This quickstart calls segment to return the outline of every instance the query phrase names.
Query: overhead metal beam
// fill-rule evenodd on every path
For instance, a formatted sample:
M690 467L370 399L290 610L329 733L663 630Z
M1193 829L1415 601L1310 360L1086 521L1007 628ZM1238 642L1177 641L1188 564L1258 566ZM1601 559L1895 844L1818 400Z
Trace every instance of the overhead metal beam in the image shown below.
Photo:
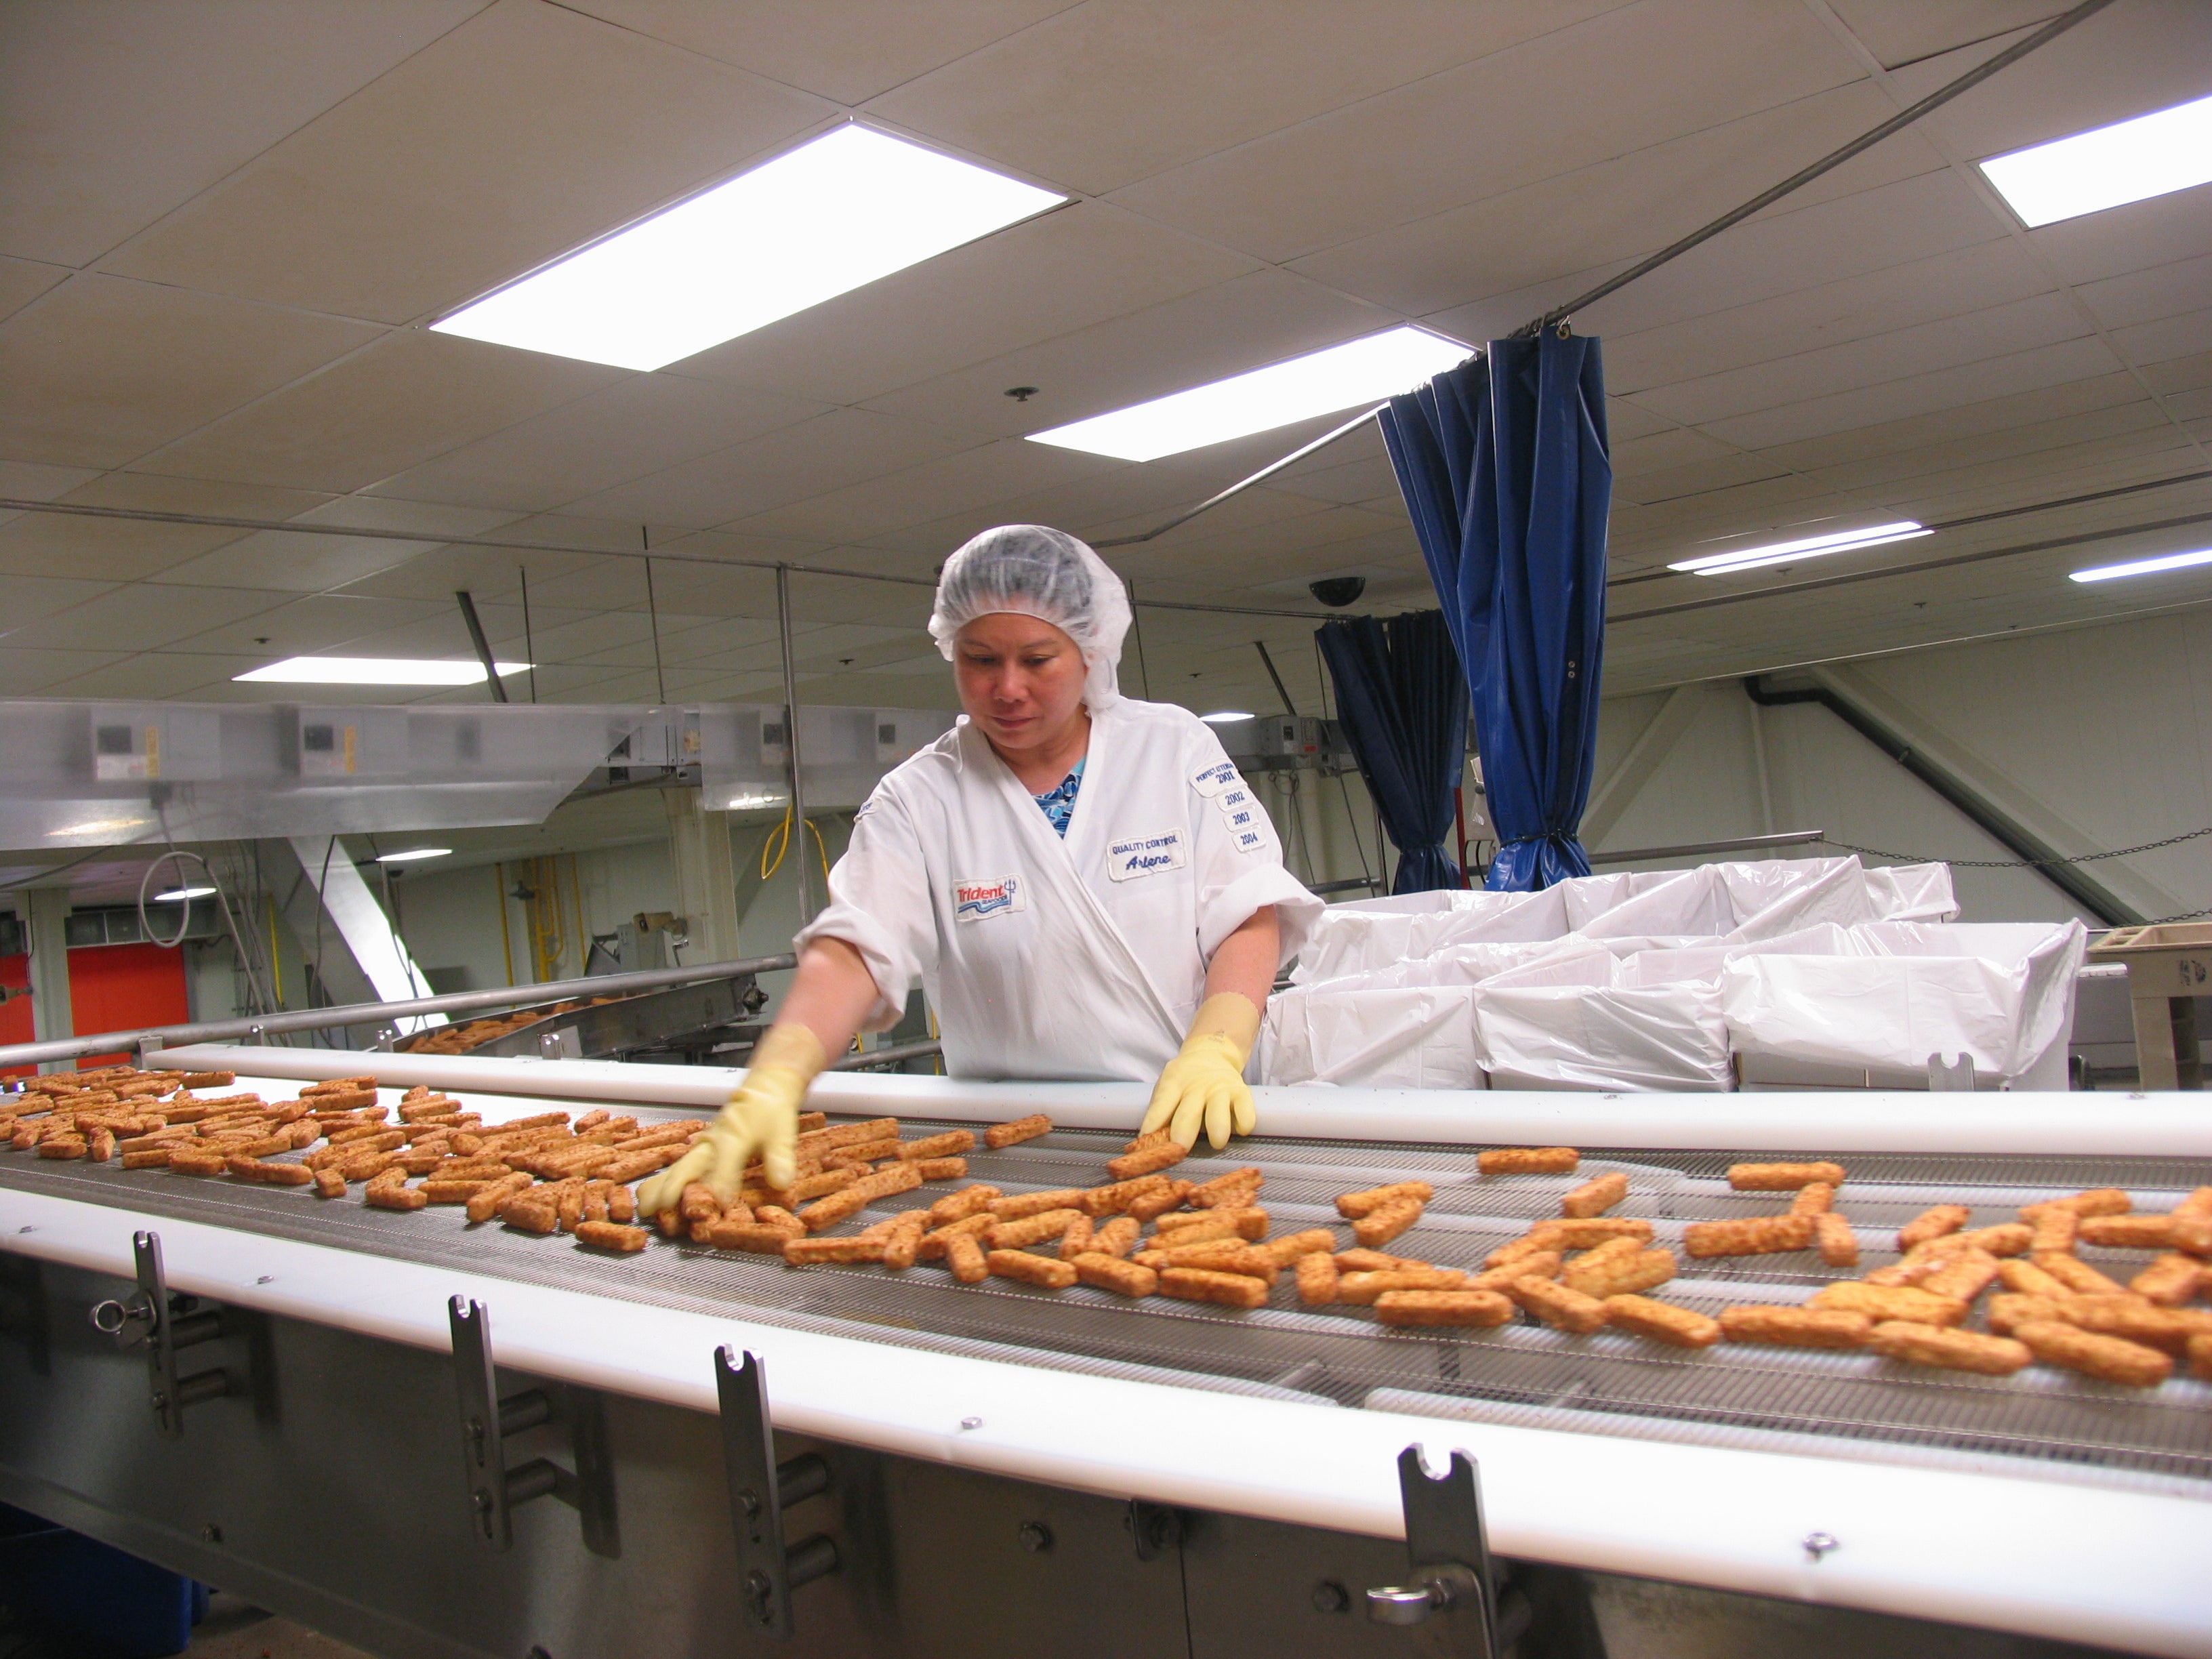
M1732 838L1703 842L1587 854L1589 863L1596 866L1741 851L1765 851L1821 842L1826 838L1824 831L1815 830Z
M455 595L474 649L485 672L489 691L494 701L503 704L508 701L507 694L501 682L497 666L470 592L466 590L456 590Z

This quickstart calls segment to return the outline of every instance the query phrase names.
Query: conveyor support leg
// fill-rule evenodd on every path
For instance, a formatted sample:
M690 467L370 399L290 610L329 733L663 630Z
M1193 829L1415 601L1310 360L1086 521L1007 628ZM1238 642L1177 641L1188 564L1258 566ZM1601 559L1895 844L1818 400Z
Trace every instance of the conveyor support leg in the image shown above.
M775 1460L773 1433L765 1384L764 1361L747 1352L738 1360L727 1346L716 1349L715 1367L726 1476L745 1620L753 1630L785 1639L794 1633L790 1594L804 1584L836 1571L839 1564L836 1543L819 1533L787 1549L782 1510L828 1489L830 1468L823 1458L810 1453L779 1464Z

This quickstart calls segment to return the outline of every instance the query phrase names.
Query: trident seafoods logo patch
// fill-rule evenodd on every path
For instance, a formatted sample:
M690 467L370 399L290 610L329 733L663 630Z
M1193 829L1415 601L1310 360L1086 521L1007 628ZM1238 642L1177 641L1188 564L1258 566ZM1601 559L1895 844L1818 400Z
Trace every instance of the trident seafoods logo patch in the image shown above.
M1025 882L1018 876L1010 875L994 878L958 879L952 884L956 921L964 923L975 921L1027 909Z
M1108 873L1112 880L1122 882L1186 866L1187 858L1184 840L1181 830L1170 831L1113 842L1109 848Z

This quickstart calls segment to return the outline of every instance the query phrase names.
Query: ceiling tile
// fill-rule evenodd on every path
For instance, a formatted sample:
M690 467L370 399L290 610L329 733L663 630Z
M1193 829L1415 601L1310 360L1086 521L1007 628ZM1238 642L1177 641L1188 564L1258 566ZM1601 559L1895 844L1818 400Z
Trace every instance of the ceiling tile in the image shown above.
M2212 349L2153 364L2143 369L2143 378L2154 392L2164 394L2212 386Z
M2108 373L2112 366L2111 351L2101 340L2086 337L2044 346L1708 423L1708 429L1723 441L1752 448L1788 442L1849 427L1898 419L2016 392L2039 392Z
M674 373L762 386L833 403L857 402L1228 281L1256 268L1254 260L1102 204L1079 202L951 252L684 361Z
M752 517L768 509L975 446L979 439L893 412L841 409L577 501L569 510L581 516L704 526Z
M12 314L71 274L66 267L12 258L0 258L0 319ZM0 176L4 176L4 169L0 169Z
M152 575L196 555L240 539L250 532L236 528L25 513L0 526L0 569L35 574L60 572L94 580L132 580ZM135 509L234 517L286 519L318 504L318 498L309 494L112 471L67 493L64 499L78 503Z
M35 626L41 619L112 591L114 584L64 576L11 574L0 577L0 639L14 637L17 644L39 642L41 631Z
M800 8L700 6L692 0L570 0L574 9L844 104L856 105L1073 6L1075 0L905 0L887 7L877 0L812 0Z
M443 546L410 553L402 561L345 583L345 592L354 596L425 601L441 610L451 607L456 590L471 591L481 605L494 596L514 597L524 584L530 587L535 611L541 585L562 574L599 562L594 556L534 552L507 552L489 548Z
M228 686L237 675L258 665L258 658L146 652L47 685L40 695L57 697L200 700Z
M60 648L152 650L169 646L192 634L274 609L283 597L274 592L130 582L40 623L40 643Z
M635 375L378 482L375 489L397 495L525 511L545 511L826 411L826 405L774 392L661 374Z
M1019 497L1065 482L1121 470L1125 463L1010 438L730 523L727 529L853 541Z
M1865 77L1844 49L1806 10L1746 0L1647 0L1299 125L1116 192L1115 199L1135 210L1276 261L1289 260L1698 132L1708 131ZM1680 46L1689 31L1717 33L1731 41L1727 52L1686 54ZM1602 99L1561 96L1567 85L1603 85ZM1368 34L1371 21L1362 11L1342 13L1348 30ZM1759 184L1771 182L1771 152ZM1666 62L1668 73L1649 73L1652 63Z
M47 465L33 463L0 459L0 495L21 500L53 501L100 477L98 469ZM0 513L0 524L9 522L22 515L12 513Z
M147 6L131 0L21 0L0 10L0 151L10 159L0 175L0 248L35 258L82 266L217 181L480 9L483 0L380 0L370 6L343 0L201 0L190 6Z
M169 567L161 573L163 582L234 588L272 589L285 592L312 592L337 587L405 562L434 544L320 536L307 532L258 532L193 559Z
M2013 43L1993 38L2047 20L2066 8L2052 0L1950 0L1938 6L1923 0L1830 0L1835 13L1882 64L1890 69L1987 40L1992 52Z
M1789 355L1637 392L1635 402L1686 423L1704 424L1767 408L1881 385L1906 376L1920 379L1966 364L2088 336L2089 327L2065 296L2050 292L1968 313Z
M194 434L139 463L146 470L340 492L360 489L431 458L632 376L626 371L414 329L393 331L370 347Z
M175 648L217 654L252 654L258 665L295 655L327 653L373 633L414 625L428 617L444 614L453 608L449 594L441 605L334 594L289 599L253 615L177 636Z
M2106 327L2114 329L2172 318L2201 307L2212 290L2212 252L2077 287L2076 295Z
M375 330L343 319L307 315L176 289L95 275L80 276L52 289L0 325L0 451L15 458L65 465L118 466L375 338Z
M398 324L457 304L716 179L836 113L832 106L560 7L529 0L501 0L266 151L112 258L108 268L171 283Z
M110 651L33 648L0 643L0 696L25 696L36 695L55 684L109 663L121 660L129 653Z
M2202 309L2114 331L2113 339L2129 362L2142 366L2176 359L2185 359L2212 349L2212 309ZM2212 289L2200 291L2199 299L2212 294Z
M2197 186L2045 226L2027 233L2029 242L2063 279L2081 284L2212 253L2212 186Z
M1813 436L1770 447L1776 461L1792 469L1808 470L1911 453L1958 440L2002 434L2048 420L2062 420L2075 414L2100 412L2122 405L2148 405L2139 384L2124 372L2117 371L2057 386L1972 400L1950 408Z

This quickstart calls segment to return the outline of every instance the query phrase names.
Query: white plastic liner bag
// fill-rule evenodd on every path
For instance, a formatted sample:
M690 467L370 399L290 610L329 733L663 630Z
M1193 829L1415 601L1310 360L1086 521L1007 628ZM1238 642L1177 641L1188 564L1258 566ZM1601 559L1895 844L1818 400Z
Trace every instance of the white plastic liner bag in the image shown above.
M1472 986L1316 992L1293 988L1270 999L1260 1041L1261 1081L1269 1085L1328 1084L1431 1089L1474 1089L1486 1086L1477 1057Z
M2086 953L2087 929L2074 921L2064 924L1990 924L1974 927L1878 922L1850 930L1851 955L1743 951L1732 955L1721 970L1720 997L1730 1040L1748 1061L1762 1058L1864 1073L1868 1086L1925 1087L1931 1059L1969 1058L1981 1085L2063 1089L2075 976Z
M1476 991L1475 1022L1482 1066L1494 1089L1726 1092L1735 1086L1728 1032L1716 987L1682 985L1654 988L1491 987Z

